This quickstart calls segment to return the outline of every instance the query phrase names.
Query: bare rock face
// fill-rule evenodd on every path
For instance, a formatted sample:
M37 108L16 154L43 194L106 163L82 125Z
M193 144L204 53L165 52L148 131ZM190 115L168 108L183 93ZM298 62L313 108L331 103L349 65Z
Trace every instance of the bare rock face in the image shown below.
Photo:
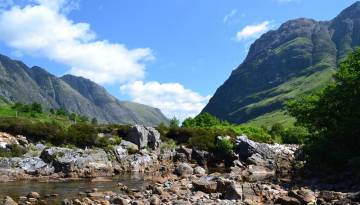
M28 141L27 141L26 137L25 137L21 135L14 136L10 134L2 132L0 132L0 148L7 148L7 146L16 145L26 146L28 145Z
M18 170L24 173L35 176L46 176L50 175L54 172L54 168L50 165L45 163L43 160L38 157L29 157L19 158L15 157L17 158L0 158L0 170L11 172Z
M73 149L65 148L53 147L44 150L41 154L40 158L47 163L55 167L55 172L61 172L65 174L77 173L81 176L87 176L85 175L94 176L106 176L112 173L113 168L111 163L108 159L108 157L105 151L101 149L88 149L84 150L80 149Z
M161 142L160 138L160 134L155 128L142 126L143 125L135 125L130 128L128 136L124 138L126 140L131 142L135 144L141 149L143 149L147 147L154 149L158 148Z

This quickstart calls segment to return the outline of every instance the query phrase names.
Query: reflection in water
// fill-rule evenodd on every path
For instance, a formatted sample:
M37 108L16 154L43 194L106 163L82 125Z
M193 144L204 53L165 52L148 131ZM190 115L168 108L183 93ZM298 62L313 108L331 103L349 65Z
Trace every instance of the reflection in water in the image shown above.
M142 189L148 184L144 179L143 175L123 175L115 177L110 181L102 182L92 182L89 180L72 181L62 182L45 182L25 181L21 181L4 183L0 183L0 199L2 199L6 196L11 196L14 200L18 200L20 196L26 196L30 192L37 192L43 197L47 195L55 194L59 196L56 197L51 197L46 200L46 204L60 204L61 201L66 198L73 198L78 197L79 192L85 192L90 191L94 188L96 188L100 191L112 191L116 193L121 193L117 185L119 182L126 185L131 189Z

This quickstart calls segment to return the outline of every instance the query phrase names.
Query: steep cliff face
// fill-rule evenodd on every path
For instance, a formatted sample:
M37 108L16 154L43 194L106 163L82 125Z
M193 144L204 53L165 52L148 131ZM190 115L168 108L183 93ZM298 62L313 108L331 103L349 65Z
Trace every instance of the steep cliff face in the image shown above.
M208 112L222 119L235 123L243 123L273 112L280 112L283 107L285 101L298 95L314 91L327 85L332 79L332 75L335 71L339 62L350 52L356 47L360 45L360 1L347 8L341 14L331 21L318 21L302 18L289 21L280 26L277 30L271 31L263 35L251 45L248 55L242 64L235 70L222 86L218 88L215 94L204 109L203 112Z
M14 102L25 102L23 103L37 102L41 103L45 108L63 108L68 111L77 113L91 118L96 117L100 122L131 124L141 124L153 126L157 125L163 122L168 124L168 119L163 115L159 109L153 108L145 105L129 102L124 102L120 101L108 93L104 88L85 78L68 75L59 78L38 67L29 68L21 62L12 60L6 56L0 55L0 96L6 100Z

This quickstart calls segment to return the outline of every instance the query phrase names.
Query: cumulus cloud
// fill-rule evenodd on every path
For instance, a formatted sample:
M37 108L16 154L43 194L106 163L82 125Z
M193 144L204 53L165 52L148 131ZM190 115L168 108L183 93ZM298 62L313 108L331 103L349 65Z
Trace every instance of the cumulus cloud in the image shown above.
M144 103L156 107L160 107L166 116L171 117L175 116L182 120L190 116L194 116L198 114L204 107L209 100L211 96L203 96L191 90L184 88L181 84L177 83L161 83L153 81L145 83L140 81L137 81L132 83L124 85L120 87L121 91L129 95L133 98L135 102Z
M246 26L236 34L236 40L240 41L252 39L259 37L262 34L269 30L270 30L271 26L269 21L265 21L263 22L258 24L248 25Z
M72 10L77 8L76 0L21 0L21 5L14 4L12 0L0 0L0 40L10 47L14 49L13 54L20 56L24 54L46 58L69 67L68 73L88 78L100 84L124 84L121 88L122 91L130 96L133 101L145 104L159 108L169 117L176 116L181 119L189 116L193 116L200 112L209 99L209 96L203 96L191 90L185 88L180 83L167 83L163 84L156 82L143 83L145 72L145 66L147 61L155 59L150 48L138 48L130 49L122 44L109 42L105 39L98 39L95 32L90 28L90 24L83 22L75 22L68 18L67 13Z
M41 56L70 67L69 73L76 75L80 75L102 84L120 82L125 82L142 79L145 71L145 62L154 58L152 54L152 50L148 48L141 48L129 49L125 45L97 39L95 32L91 30L89 23L76 23L66 17L66 11L75 7L74 1L64 0L29 0L28 4L24 6L14 5L0 13L0 40L17 51L27 54Z

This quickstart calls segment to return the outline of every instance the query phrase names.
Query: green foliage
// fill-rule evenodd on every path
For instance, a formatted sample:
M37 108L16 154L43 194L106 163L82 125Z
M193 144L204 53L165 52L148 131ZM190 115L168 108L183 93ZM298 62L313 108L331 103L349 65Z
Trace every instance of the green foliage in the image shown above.
M180 124L180 120L175 117L174 117L170 120L170 124L169 127L172 128L178 128Z
M232 140L230 139L232 138L225 138L227 137L220 139L222 140L217 140L216 145L216 149L220 152L224 152L226 154L230 154L234 149L234 144Z
M218 126L225 126L230 124L228 122L219 120L219 119L212 115L208 113L205 112L200 114L194 118L186 118L182 124L183 127L202 127L202 128Z
M360 108L359 104L360 100L360 49L357 49L354 53L350 54L346 60L340 65L340 70L334 75L335 82L322 91L312 95L304 96L296 100L290 101L287 105L290 114L296 118L298 124L308 128L313 137L306 145L306 150L310 161L319 165L323 163L334 165L344 165L349 159L360 156L360 137Z
M163 142L160 146L161 153L162 152L168 150L175 150L175 149L177 145L175 141L171 139L167 139L169 140L163 141Z
M93 125L97 125L98 123L98 122L97 118L92 118L91 123Z
M67 134L68 134L66 141L67 139L67 143L73 144L79 147L84 148L88 146L90 147L96 145L97 135L97 133L94 127L88 124L80 123L72 126L68 128L68 130Z
M286 129L281 136L282 142L286 144L303 144L310 138L309 133L306 128L297 126L295 127L291 127Z
M268 131L262 128L257 127L253 126L243 126L239 125L241 126L235 126L232 128L236 133L238 135L245 135L249 137L249 139L259 142L269 143L273 143L275 139L275 138L268 133Z
M43 111L42 105L38 103L33 103L29 106L31 106L31 111L35 113L42 113Z
M0 157L19 157L23 156L26 152L26 149L25 148L18 145L14 145L8 148L0 148Z
M56 115L63 116L67 116L67 112L62 108L61 108L56 111Z

